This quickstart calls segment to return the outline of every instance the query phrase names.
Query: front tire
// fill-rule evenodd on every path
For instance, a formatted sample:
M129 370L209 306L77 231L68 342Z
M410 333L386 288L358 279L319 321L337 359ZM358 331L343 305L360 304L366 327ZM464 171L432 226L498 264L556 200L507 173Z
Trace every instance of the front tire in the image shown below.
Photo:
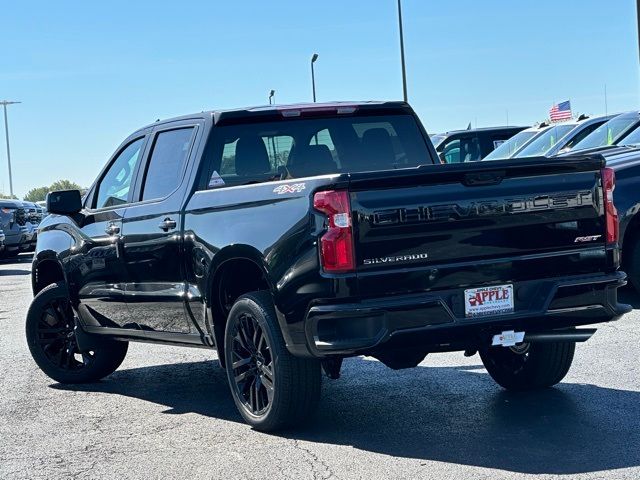
M272 431L299 424L308 419L316 408L320 396L321 378L320 364L317 360L294 357L287 349L278 323L271 295L267 292L260 291L243 295L236 300L229 314L225 331L225 359L227 375L234 402L245 421L254 428L261 431Z
M480 351L482 361L490 376L500 385L506 389L513 390L529 390L549 387L558 383L565 377L569 370L574 356L575 348L575 342L555 342L547 343L520 344L515 347L489 347Z
M56 283L46 287L35 296L27 313L26 326L26 338L32 357L41 370L50 378L61 383L84 383L96 381L114 372L121 364L127 353L128 343L107 339L101 340L100 346L88 351L80 351L75 334L75 316L69 300L69 295L65 283Z

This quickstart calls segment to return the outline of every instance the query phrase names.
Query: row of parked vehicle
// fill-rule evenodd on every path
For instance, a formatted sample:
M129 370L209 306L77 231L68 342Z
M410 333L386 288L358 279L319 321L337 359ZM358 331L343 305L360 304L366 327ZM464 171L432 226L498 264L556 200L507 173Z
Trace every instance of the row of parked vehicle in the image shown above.
M442 163L460 163L479 160L486 161L493 160L543 158L564 158L570 161L580 155L587 156L599 155L615 173L616 179L614 201L620 220L619 244L622 248L622 266L634 288L640 293L640 223L640 196L639 192L640 170L640 111L633 111L620 114L589 117L583 115L574 120L551 124L544 123L531 127L497 127L454 131L430 136Z
M3 258L15 256L22 252L34 251L37 240L37 228L43 217L44 211L43 207L35 203L9 199L0 199L0 258Z
M495 160L513 158L544 157L595 152L611 149L617 146L632 147L640 144L640 112L634 111L620 114L593 116L581 115L576 119L552 124L545 122L531 127L517 126L483 128L452 131L430 136L442 163L456 163L485 160Z

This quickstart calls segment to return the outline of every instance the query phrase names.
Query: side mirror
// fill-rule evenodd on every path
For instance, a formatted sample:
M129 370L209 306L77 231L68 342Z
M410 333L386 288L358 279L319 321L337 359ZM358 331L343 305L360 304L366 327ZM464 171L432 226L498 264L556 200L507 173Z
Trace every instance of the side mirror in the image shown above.
M48 213L64 215L68 215L78 213L82 208L81 196L79 190L63 190L61 191L49 192L46 199L47 206L46 206Z

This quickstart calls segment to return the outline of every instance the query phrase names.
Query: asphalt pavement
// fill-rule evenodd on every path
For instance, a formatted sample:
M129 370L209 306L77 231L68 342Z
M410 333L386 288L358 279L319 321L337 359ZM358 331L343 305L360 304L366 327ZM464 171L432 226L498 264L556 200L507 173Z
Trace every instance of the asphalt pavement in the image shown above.
M340 380L324 380L320 411L309 425L280 434L263 434L248 428L236 411L214 351L131 343L127 359L116 373L97 383L80 386L57 384L40 372L30 357L24 337L24 319L31 297L29 256L22 255L17 259L0 261L0 479L110 478L297 479L502 479L539 478L640 479L640 310L635 310L616 323L601 325L591 341L578 345L572 369L560 386L533 393L509 393L496 386L483 368L478 355L467 359L460 353L428 355L418 368L394 372L371 358L346 359ZM640 297L626 290L621 297L640 309Z

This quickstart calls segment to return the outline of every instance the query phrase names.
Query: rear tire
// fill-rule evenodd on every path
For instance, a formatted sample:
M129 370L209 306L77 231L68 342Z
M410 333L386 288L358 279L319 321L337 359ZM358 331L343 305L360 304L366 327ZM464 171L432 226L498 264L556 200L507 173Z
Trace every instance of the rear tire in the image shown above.
M269 292L260 291L246 294L237 299L229 314L225 331L225 359L227 375L234 402L245 421L254 428L261 431L272 431L299 424L307 420L315 410L320 397L321 378L320 361L295 357L287 350L278 322L272 298Z
M41 370L50 378L61 383L84 383L96 381L114 372L121 364L127 353L128 343L106 339L100 341L100 346L88 351L79 351L75 333L75 316L69 300L69 295L65 283L56 283L46 287L35 296L27 313L26 326L26 338L32 357Z
M565 377L569 370L574 356L575 348L575 342L556 342L552 343L545 343L523 344L511 348L499 346L486 348L480 351L482 361L490 376L500 385L506 389L513 390L529 390L549 387L558 383Z

